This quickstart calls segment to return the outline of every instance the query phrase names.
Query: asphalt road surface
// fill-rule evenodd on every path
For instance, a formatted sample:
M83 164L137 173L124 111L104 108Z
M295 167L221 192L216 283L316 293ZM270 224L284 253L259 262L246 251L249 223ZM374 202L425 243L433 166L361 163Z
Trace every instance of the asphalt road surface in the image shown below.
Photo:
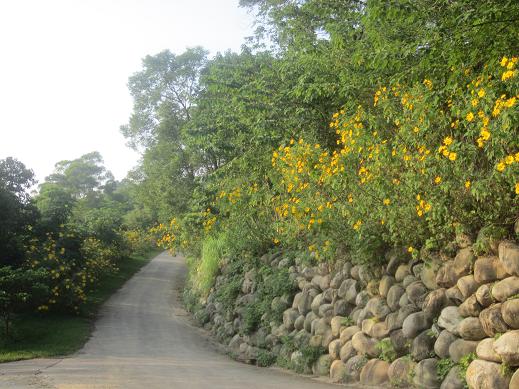
M292 389L330 389L334 386L318 380L295 375L273 368L259 368L234 361L217 350L200 330L190 324L189 318L179 302L179 290L182 286L186 271L183 259L163 253L158 255L107 301L101 310L93 335L81 351L71 357L55 359L39 359L9 363L0 365L0 389L43 388L74 389L180 389L184 388L195 389L271 388Z

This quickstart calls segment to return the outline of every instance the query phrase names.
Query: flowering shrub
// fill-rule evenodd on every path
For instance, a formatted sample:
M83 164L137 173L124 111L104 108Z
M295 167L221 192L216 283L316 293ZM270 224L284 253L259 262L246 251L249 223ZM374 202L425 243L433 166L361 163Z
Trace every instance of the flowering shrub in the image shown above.
M169 226L160 224L152 231L160 236L159 244L166 248L188 250L195 248L207 237L225 232L227 243L239 253L244 247L239 242L249 245L249 253L263 244L302 248L318 259L333 259L338 249L346 248L356 253L357 260L376 261L388 246L406 246L411 254L418 247L439 248L441 243L451 240L457 231L474 232L486 225L510 226L517 217L519 190L518 82L517 57L503 58L476 71L470 68L452 69L447 81L427 79L409 86L393 81L374 90L372 103L363 105L349 103L333 115L329 128L337 138L335 148L294 138L272 152L271 163L272 169L265 180L256 180L254 176L220 180L220 189L210 206L198 213L172 219Z
M86 300L86 292L93 287L101 275L107 272L116 271L115 260L117 252L113 247L108 246L92 236L78 241L74 234L62 232L57 239L48 234L46 238L40 242L34 239L28 250L28 264L33 269L46 272L48 276L47 284L49 291L48 301L38 307L38 311L46 311L52 308L59 310L72 310L78 312L81 306Z
M345 107L333 115L330 127L337 134L337 149L325 150L318 144L310 144L301 139L273 152L272 165L277 173L276 187L279 192L275 209L277 230L276 242L305 239L309 242L308 249L318 256L336 242L346 241L352 246L377 234L388 244L407 245L411 253L415 246L426 242L434 247L441 241L451 238L457 228L472 231L486 224L508 225L516 219L519 193L519 148L517 104L518 94L517 57L504 58L498 63L490 64L476 74L470 69L452 70L453 74L446 85L437 88L434 81L426 79L420 84L405 86L397 83L381 87L375 92L372 106Z
M153 235L147 231L139 230L127 230L122 233L124 239L125 245L130 253L141 255L147 253L151 248L155 246L156 242Z

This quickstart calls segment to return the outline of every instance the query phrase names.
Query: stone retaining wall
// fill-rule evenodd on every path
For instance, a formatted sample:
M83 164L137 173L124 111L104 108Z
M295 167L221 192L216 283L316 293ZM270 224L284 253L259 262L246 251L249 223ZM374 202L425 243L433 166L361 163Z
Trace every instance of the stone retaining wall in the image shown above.
M374 386L455 389L464 387L464 376L469 388L519 389L519 245L510 241L501 241L492 255L476 257L470 242L460 243L454 257L428 254L425 260L413 260L404 252L393 251L387 255L385 268L354 265L348 261L337 263L332 270L325 264L307 268L297 261L292 263L278 254L261 258L273 267L286 267L299 287L295 295L276 296L271 303L273 307L285 306L282 324L271 323L269 328L262 328L250 335L243 335L242 327L244 307L254 299L255 281L254 270L245 274L240 294L231 313L225 313L212 294L198 316L219 339L225 340L231 353L239 359L253 363L266 356L284 356L297 371L329 376L332 381L346 383L358 382ZM326 350L310 366L304 353L309 350ZM216 288L226 281L224 274L218 277ZM288 338L294 340L290 347L285 343Z

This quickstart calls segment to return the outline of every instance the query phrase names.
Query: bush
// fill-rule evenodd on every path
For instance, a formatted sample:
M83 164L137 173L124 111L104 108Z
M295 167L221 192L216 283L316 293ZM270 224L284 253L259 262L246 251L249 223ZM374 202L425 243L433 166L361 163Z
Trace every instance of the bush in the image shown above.
M357 258L372 261L377 260L386 246L400 245L408 247L410 252L432 239L441 244L452 240L457 227L469 227L473 232L486 225L512 225L517 215L510 211L518 208L519 188L519 142L515 130L519 124L516 91L519 84L516 67L518 60L504 57L500 62L489 63L479 74L468 68L454 69L447 82L427 80L408 86L392 82L376 91L372 106L347 106L333 115L330 127L337 133L337 148L327 148L301 140L280 146L273 154L272 165L276 174L272 174L275 190L280 194L275 200L277 240L289 245L306 241L306 248L318 258L333 258L335 251L330 249L346 242Z
M49 290L47 286L48 274L41 269L37 270L24 269L20 268L16 269L7 266L5 267L0 267L0 314L3 320L4 332L6 336L10 336L10 324L13 317L16 314L32 311L37 307L41 311L46 311L48 308L44 303L48 297Z

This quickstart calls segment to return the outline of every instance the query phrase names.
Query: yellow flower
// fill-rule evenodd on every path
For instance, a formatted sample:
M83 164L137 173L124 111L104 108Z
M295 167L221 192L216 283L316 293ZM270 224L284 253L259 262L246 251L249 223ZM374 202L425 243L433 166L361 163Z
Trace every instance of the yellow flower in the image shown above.
M453 152L452 151L449 155L449 159L452 161L455 161L457 157L457 153Z
M478 99L472 99L471 104L474 108L475 107L478 105L479 101Z
M441 183L442 179L441 176L436 176L434 180L435 183L437 184Z
M516 73L516 71L512 70L507 70L507 71L503 73L501 78L503 82L511 78L515 77Z
M478 96L481 98L485 96L485 91L484 89L480 89L478 92Z
M507 156L505 159L505 163L508 165L512 164L513 162L514 164L514 157L511 155Z
M447 136L447 137L444 138L443 142L446 146L450 146L448 145L452 144L453 140L452 137Z
M465 187L466 189L470 189L471 185L471 181L469 180L468 179L465 183Z
M470 122L473 121L474 117L474 114L471 112L469 112L466 116L466 120Z
M505 107L510 108L514 106L516 101L516 97L511 97L511 98L505 101L504 104Z
M359 230L360 226L362 225L362 221L361 220L357 220L357 222L353 225L353 229L355 230Z
M429 89L431 89L433 84L432 85L432 81L427 79L424 79L423 84Z
M409 253L413 253L414 249L412 246L409 246L407 250Z
M388 205L390 204L390 200L391 199L387 198L383 200L383 204L387 206Z
M504 67L506 66L508 62L508 58L505 56L501 59L500 64L503 68Z
M497 170L501 172L504 171L506 166L505 163L501 162L499 164L498 162L497 169Z

